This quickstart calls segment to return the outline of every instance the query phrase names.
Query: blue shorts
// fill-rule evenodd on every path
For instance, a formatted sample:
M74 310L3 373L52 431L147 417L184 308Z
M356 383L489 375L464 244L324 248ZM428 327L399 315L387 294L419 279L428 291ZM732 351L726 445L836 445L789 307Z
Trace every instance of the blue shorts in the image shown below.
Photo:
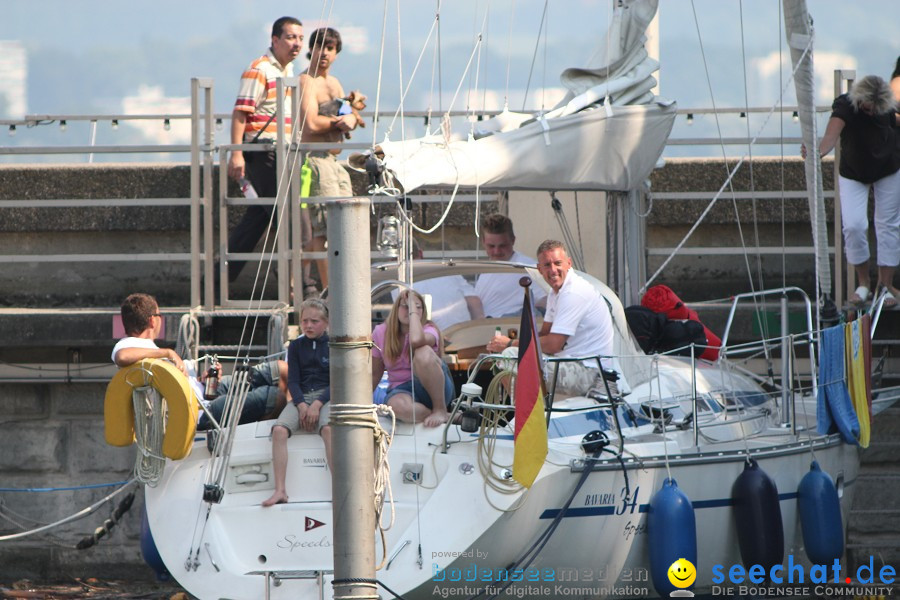
M418 377L414 377L413 380L402 383L392 388L388 389L383 402L387 404L392 396L397 394L404 393L412 396L414 390L414 396L415 402L420 403L430 409L433 408L432 400ZM444 389L445 403L448 407L454 398L455 392L453 383L447 365L441 360L442 369L444 374Z
M260 421L264 416L275 408L278 394L279 367L277 361L269 361L254 366L248 374L249 388L239 419L239 424ZM227 375L220 379L217 389L217 398L208 403L207 407L217 422L221 421L224 412L228 391L233 382L233 376ZM198 422L198 430L210 429L212 425L206 414L202 413Z

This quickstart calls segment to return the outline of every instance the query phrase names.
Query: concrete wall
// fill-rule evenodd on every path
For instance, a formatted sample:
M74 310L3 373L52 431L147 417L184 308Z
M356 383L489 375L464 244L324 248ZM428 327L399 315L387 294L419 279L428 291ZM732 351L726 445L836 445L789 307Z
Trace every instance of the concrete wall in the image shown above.
M108 208L3 208L0 202L0 254L110 254L125 258L137 252L190 252L188 207L141 207L139 198L189 198L189 168L185 165L126 164L45 166L0 165L0 200L59 199L131 199L135 206ZM162 304L185 307L189 301L189 266L187 262L79 262L70 260L53 263L8 262L0 270L0 306L31 308L72 307L115 307L124 290L141 288L156 295ZM737 209L746 245L752 249L757 235L764 245L811 245L806 200L758 200L755 209L750 200L738 200ZM750 287L741 257L734 259L720 255L676 258L658 282L672 285L687 279L702 284L685 290L689 297L696 289L705 295L746 291ZM570 227L581 238L589 271L604 278L606 259L605 232L607 217L603 194L589 193L571 194L560 194ZM541 239L561 236L546 193L512 193L507 209L516 224L520 249L531 255ZM719 162L694 159L671 159L651 176L652 193L718 190L727 169ZM646 220L650 248L675 246L709 203L704 199L654 200ZM449 215L447 225L430 236L419 236L425 250L476 250L474 204L457 204ZM695 233L689 245L702 247L741 246L734 205L727 195L720 200ZM799 160L756 159L753 163L753 185L756 190L780 190L783 180L787 189L802 189L802 166ZM423 204L412 209L418 223L429 226L439 220L444 204ZM787 262L789 279L809 281L812 262L808 256ZM781 256L763 258L764 275L781 277ZM734 190L750 190L749 162L735 176ZM236 286L238 297L252 285L252 269L246 269ZM486 193L480 211L485 214L499 210L493 196ZM364 176L353 172L356 193L365 194ZM651 274L664 259L651 255L647 268ZM241 214L240 208L228 212L232 226ZM831 176L826 162L825 187L830 190ZM389 205L381 205L376 216L393 211ZM219 219L214 211L215 236ZM785 217L785 230L781 229L782 211ZM760 230L754 230L754 215ZM373 218L373 235L378 220Z
M0 389L0 482L7 489L60 488L56 491L0 492L0 511L5 518L0 523L0 536L21 531L12 523L21 523L29 528L57 521L97 502L115 490L117 486L83 488L87 485L121 482L129 479L135 453L133 448L112 448L105 444L102 419L104 384L14 384L4 383ZM114 578L151 578L150 568L143 567L138 543L143 494L139 491L131 509L111 531L110 535L89 549L75 550L76 543L91 534L109 518L124 495L103 504L92 514L44 533L13 541L0 541L0 584L8 584L20 578L43 580L66 580L87 575Z

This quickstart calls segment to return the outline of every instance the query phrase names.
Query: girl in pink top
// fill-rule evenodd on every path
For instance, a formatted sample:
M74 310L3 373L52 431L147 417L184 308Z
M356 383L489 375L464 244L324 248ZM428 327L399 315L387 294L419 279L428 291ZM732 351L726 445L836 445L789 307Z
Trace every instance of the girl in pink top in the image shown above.
M424 422L425 427L435 427L448 421L447 405L452 399L454 391L449 371L441 358L442 337L439 329L424 313L425 304L422 295L408 288L397 295L387 320L374 328L373 335L372 367L373 388L378 385L386 368L388 375L389 387L386 396L386 403L392 407L398 419L411 423Z

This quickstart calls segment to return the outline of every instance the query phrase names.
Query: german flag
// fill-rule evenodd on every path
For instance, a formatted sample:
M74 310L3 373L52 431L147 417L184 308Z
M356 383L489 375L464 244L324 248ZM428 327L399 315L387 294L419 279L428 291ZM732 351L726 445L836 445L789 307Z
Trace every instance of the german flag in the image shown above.
M532 485L542 467L548 451L547 429L544 408L545 385L543 379L541 353L529 286L531 282L528 277L519 282L525 287L523 308L521 318L516 382L514 387L515 417L513 478L526 488Z

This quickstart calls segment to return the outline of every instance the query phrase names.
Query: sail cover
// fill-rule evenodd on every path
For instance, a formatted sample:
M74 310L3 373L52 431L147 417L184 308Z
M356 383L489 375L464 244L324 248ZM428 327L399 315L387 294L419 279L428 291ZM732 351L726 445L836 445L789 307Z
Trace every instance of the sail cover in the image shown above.
M644 47L646 28L656 11L657 0L615 1L610 27L585 67L565 69L560 79L569 92L555 108L541 115L505 112L480 124L478 130L462 139L448 135L446 131L416 139L381 143L385 164L407 192L426 185L528 189L625 191L636 188L647 178L659 159L674 122L676 104L656 97L651 91L656 82L652 75L659 67L658 62L649 57Z
M798 104L798 111L804 145L808 148L818 148L818 135L816 127L813 56L812 48L813 34L812 22L808 12L805 0L784 0L783 5L786 38L789 44L792 62L795 68L794 81ZM804 163L815 255L816 274L819 296L832 294L832 282L821 163L816 152L808 152Z

